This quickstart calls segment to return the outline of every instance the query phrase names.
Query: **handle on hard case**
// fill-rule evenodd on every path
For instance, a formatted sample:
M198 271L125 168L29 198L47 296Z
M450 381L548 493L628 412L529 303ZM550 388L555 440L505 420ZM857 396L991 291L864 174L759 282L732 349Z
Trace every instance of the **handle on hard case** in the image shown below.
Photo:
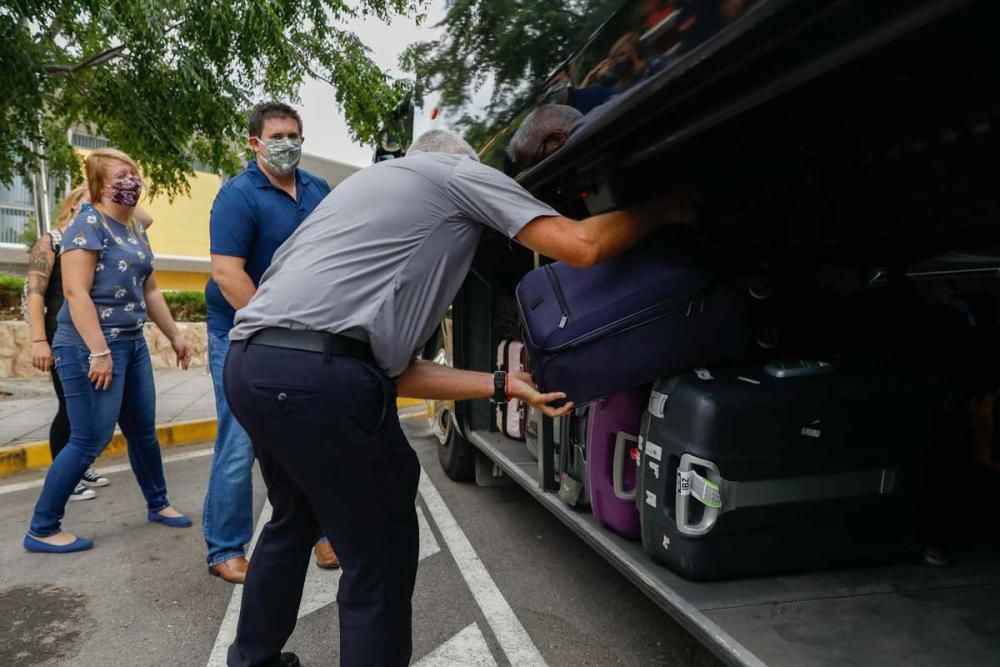
M616 439L613 462L613 483L614 493L617 498L624 501L634 501L636 498L636 487L627 492L624 487L624 473L629 443L638 443L638 437L619 430L616 435Z
M879 468L867 470L779 479L769 479L746 482L730 481L723 478L718 468L713 462L685 453L678 464L675 500L676 523L679 533L691 536L705 535L712 529L721 513L743 508L893 494L896 489L896 471L891 468ZM700 520L693 524L688 521L691 498L705 506ZM698 473L694 466L705 469L705 477Z
M705 484L717 489L722 480L718 467L710 461L684 453L681 458L677 471L677 488L675 498L675 507L677 530L683 534L693 536L704 535L712 529L720 513L721 503L708 504L703 500L699 501L705 505L701 520L694 524L689 523L689 503L692 496L690 487L681 487L693 477ZM692 466L698 466L706 469L707 479L699 475Z

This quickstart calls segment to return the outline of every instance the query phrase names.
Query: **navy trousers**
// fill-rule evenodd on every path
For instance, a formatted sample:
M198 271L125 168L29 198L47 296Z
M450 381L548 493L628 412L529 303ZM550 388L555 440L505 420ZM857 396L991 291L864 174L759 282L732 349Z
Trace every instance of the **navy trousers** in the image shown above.
M322 531L335 546L344 572L339 585L340 663L346 666L407 666L411 653L411 602L418 560L418 528L414 501L421 467L398 422L395 384L382 371L353 358L234 342L228 355L224 375L225 393L232 411L251 438L274 512L253 551L244 589L236 640L228 651L230 667L255 667L276 659L294 629L311 551Z

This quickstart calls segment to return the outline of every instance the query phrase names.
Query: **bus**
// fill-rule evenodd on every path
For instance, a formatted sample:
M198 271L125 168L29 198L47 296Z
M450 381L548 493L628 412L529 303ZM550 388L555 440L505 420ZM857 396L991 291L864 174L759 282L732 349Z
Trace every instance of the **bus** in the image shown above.
M478 149L483 161L513 176L527 189L568 216L585 217L678 189L699 193L704 205L698 234L758 279L764 291L809 285L840 295L894 286L961 312L970 325L954 336L928 331L911 332L925 346L912 363L954 374L973 421L984 428L996 417L996 337L1000 327L1000 188L997 184L1000 126L1000 4L987 0L640 0L625 2L547 79L524 83L528 102ZM560 498L554 450L560 443L560 424L544 420L535 460L522 441L502 435L488 401L437 402L430 411L442 468L456 482L494 483L500 478L517 483L728 665L1000 665L1000 541L996 490L1000 482L996 429L978 437L957 430L950 450L927 455L927 477L937 530L951 546L949 552L897 563L702 582L689 581L651 560L641 543L620 537ZM424 357L461 368L492 371L500 341L520 335L514 289L525 274L549 261L487 230L467 278L437 336L425 346ZM569 104L585 114L563 147L523 170L504 153L508 141L531 107L545 103ZM862 308L851 327L874 335L889 325ZM764 328L754 333L756 346L781 356L780 333ZM976 345L985 335L993 345Z

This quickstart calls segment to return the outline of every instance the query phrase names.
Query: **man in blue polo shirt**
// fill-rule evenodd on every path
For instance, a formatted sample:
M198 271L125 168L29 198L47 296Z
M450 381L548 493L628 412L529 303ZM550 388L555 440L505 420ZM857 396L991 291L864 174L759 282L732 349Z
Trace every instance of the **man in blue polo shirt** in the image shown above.
M243 173L223 185L213 204L210 221L210 244L212 276L206 287L210 365L216 400L218 429L203 515L209 573L232 583L243 583L248 565L244 551L252 536L252 469L254 454L250 439L231 413L223 389L223 366L229 347L229 335L236 311L244 307L254 294L276 251L331 190L325 180L298 168L303 138L301 117L287 104L269 102L256 106L249 118L249 144L255 154ZM317 545L317 565L334 568L339 564L330 545L324 541Z

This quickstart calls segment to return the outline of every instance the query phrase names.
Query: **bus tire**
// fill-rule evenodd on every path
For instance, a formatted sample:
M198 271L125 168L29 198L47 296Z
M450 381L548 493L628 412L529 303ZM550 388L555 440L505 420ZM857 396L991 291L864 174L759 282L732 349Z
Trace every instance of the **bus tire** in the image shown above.
M440 465L449 479L458 482L472 482L475 478L476 448L463 437L456 426L451 415L447 413L441 417L447 421L447 429L443 436L438 438L438 456Z

